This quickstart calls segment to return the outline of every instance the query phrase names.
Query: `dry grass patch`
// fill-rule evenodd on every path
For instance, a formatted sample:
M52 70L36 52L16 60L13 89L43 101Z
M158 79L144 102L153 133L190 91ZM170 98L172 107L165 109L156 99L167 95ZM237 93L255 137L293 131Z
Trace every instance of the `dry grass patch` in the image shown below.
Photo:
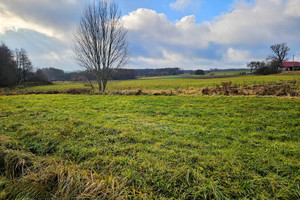
M227 95L231 96L242 95L252 95L265 96L267 95L272 96L295 97L300 97L300 91L297 85L297 80L292 81L281 81L273 83L256 84L246 85L240 85L234 84L233 85L231 81L227 82L222 82L221 84L214 87L197 88L191 87L183 89L184 88L172 89L117 89L104 92L105 93L94 90L85 88L73 88L65 90L48 90L30 91L24 90L20 91L6 92L4 90L0 91L0 95L13 95L36 94L80 94L107 95L139 95L162 96L185 95Z
M300 92L298 88L297 87L295 79L294 81L282 81L271 84L271 83L267 84L247 85L242 86L234 85L233 86L231 82L223 82L221 88L220 86L212 87L208 88L208 87L203 89L202 92L203 95L255 95L264 96L268 95L281 96L289 96L298 97L300 96Z
M31 153L25 152L18 147L14 145L12 140L5 136L0 136L0 171L1 177L0 184L0 199L131 199L132 197L143 199L146 195L136 192L128 187L128 183L127 179L123 179L112 175L101 175L95 172L82 169L75 164L67 163L64 161L53 158L42 158Z

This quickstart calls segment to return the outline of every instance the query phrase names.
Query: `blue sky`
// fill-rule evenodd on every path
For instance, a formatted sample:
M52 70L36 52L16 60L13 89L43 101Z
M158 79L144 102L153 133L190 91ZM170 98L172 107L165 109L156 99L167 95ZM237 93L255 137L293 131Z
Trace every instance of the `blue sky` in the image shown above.
M256 60L264 60L271 52L269 47L273 44L286 42L291 49L287 58L291 59L293 54L300 60L300 0L294 0L157 0L115 0L122 11L124 25L128 32L128 40L131 51L130 63L125 67L132 68L139 68L178 67L186 69L233 68L244 68L249 61ZM36 68L54 67L70 71L81 69L75 61L72 48L75 29L87 0L0 0L0 40L6 43L11 48L26 48L33 63Z
M143 0L137 1L119 0L117 1L122 9L123 14L127 14L139 8L145 8L149 9L154 10L159 13L165 13L169 20L176 21L181 18L188 15L196 15L196 22L201 22L207 20L212 20L216 16L217 16L221 13L229 11L234 0L205 0L189 1L192 3L186 3L186 6L181 7L181 9L177 9L169 5L175 2L174 0Z

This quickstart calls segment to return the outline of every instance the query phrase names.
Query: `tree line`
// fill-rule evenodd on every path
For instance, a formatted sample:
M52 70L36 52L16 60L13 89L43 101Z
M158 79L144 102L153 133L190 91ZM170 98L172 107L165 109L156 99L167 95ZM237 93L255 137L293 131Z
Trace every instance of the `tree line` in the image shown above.
M185 72L179 68L175 67L173 68L165 68L149 69L136 69L136 75L139 76L147 76L145 77L154 76L164 76L177 75L182 74Z
M25 49L21 48L21 49L10 50L12 49L8 48L6 44L2 42L0 46L0 85L1 87L10 86L17 84L21 84L25 82L34 81L47 81L47 79L45 75L39 70L35 71L34 72L32 63Z
M51 67L47 68L42 68L41 70L45 76L46 76L49 81L95 81L97 80L94 75L94 74L88 71L66 72L64 70ZM123 80L136 79L136 71L133 69L126 69L120 68L118 69L113 69L112 71L111 78L109 79L116 80Z
M281 67L282 67L282 63L286 61L287 59L288 52L290 49L285 42L280 44L277 44L270 46L271 52L272 50L273 55L268 56L265 61L252 61L246 65L249 67L252 73L253 72L255 74L265 75L270 74L275 74L279 72Z
M169 68L147 69L133 69L119 68L117 69L112 69L111 78L109 79L114 80L126 80L135 79L138 77L163 76L166 76L183 74L184 72L185 71L178 68ZM43 68L41 69L42 73L46 76L49 81L97 81L93 73L91 73L88 71L69 72L65 72L64 70L51 67L47 68Z

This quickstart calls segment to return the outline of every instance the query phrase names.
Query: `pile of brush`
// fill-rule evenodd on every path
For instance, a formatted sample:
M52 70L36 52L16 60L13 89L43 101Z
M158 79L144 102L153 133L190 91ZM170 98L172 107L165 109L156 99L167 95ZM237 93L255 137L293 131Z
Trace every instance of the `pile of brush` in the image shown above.
M298 97L300 96L300 92L296 84L296 83L295 79L294 81L282 81L274 83L263 84L249 85L237 86L239 85L234 85L233 86L231 82L223 82L221 86L212 87L208 88L208 87L203 89L202 92L203 95L259 95L263 96L267 95L282 96L287 96Z
M300 91L296 83L297 83L295 79L294 81L282 81L274 83L257 84L247 85L233 85L231 81L229 82L222 82L221 86L201 88L188 88L184 89L178 88L179 89L156 90L127 89L112 90L105 92L101 92L90 89L82 88L77 88L65 90L56 90L34 91L28 91L24 90L22 91L10 92L0 91L0 95L12 95L35 94L88 94L115 95L151 95L158 96L189 95L228 95L232 96L239 95L259 95L263 96L268 95L279 96L296 97L300 97Z

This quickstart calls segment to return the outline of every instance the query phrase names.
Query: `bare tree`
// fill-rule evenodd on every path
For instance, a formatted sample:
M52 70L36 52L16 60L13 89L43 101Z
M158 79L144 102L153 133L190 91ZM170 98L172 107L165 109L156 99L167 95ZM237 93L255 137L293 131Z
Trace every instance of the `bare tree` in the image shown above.
M251 62L247 64L247 68L248 67L252 70L249 72L253 72L253 70L255 70L259 68L261 64L261 62L259 61L251 61Z
M288 54L288 52L290 49L287 45L286 43L280 43L282 44L277 44L273 45L270 47L274 54L274 55L269 56L267 59L268 60L272 60L273 63L277 63L277 67L279 68L281 64L281 63L285 61Z
M20 83L22 83L29 80L29 77L30 75L33 71L33 67L28 55L28 54L25 49L21 48L22 49L16 49L15 52L15 60L17 65L18 71L18 79Z
M98 1L94 1L86 7L84 14L79 23L75 37L74 53L78 64L87 70L93 73L98 83L99 91L105 91L107 82L111 78L114 71L127 63L129 53L127 41L127 32L125 29L121 20L121 14L117 5L112 1L100 0Z

